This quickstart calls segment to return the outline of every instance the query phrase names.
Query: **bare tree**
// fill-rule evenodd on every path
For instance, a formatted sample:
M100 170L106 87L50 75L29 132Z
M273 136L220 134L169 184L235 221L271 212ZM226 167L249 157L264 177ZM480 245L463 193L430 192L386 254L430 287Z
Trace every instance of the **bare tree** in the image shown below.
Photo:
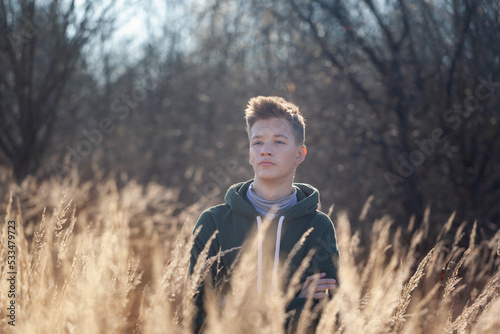
M74 1L53 1L41 4L33 0L14 1L2 0L0 4L0 25L2 30L0 41L0 154L13 169L18 182L22 181L26 175L36 172L52 135L57 120L63 112L71 115L72 110L58 104L65 91L65 86L71 77L78 69L76 65L82 57L85 47L98 35L105 25L110 25L113 20L112 14L113 2L106 3L87 0L79 5Z

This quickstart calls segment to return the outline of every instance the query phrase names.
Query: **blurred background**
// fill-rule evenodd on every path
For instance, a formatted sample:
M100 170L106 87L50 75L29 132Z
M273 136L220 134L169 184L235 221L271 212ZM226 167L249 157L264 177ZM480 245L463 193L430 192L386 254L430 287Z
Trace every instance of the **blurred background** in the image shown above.
M297 103L307 120L306 141L308 156L297 172L296 181L310 183L320 190L324 212L334 203L334 211L347 210L353 224L364 225L358 218L367 199L371 200L370 218L392 215L397 225L406 225L412 216L419 225L430 207L431 228L438 229L455 210L458 220L477 221L480 234L489 236L500 225L500 2L496 0L272 0L56 1L0 0L0 164L9 176L1 182L3 188L11 181L21 184L26 178L63 180L78 172L81 182L113 177L122 186L131 180L143 185L155 183L177 191L174 215L196 202L220 203L229 185L252 178L243 111L249 98L259 95L276 95Z

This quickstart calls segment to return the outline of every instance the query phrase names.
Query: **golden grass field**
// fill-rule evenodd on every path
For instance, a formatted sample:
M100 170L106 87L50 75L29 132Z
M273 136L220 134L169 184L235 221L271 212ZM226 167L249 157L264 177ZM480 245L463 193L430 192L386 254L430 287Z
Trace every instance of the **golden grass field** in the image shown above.
M179 211L178 191L152 183L145 186L117 177L123 186L118 189L116 182L99 176L93 182L81 182L76 175L60 180L37 181L29 177L19 186L12 184L10 172L0 170L1 215L0 252L0 333L190 333L194 307L190 299L203 273L203 264L198 265L193 276L185 283L193 228L198 215L207 204L195 204ZM316 333L500 333L500 231L479 241L474 222L457 222L452 213L448 221L409 222L406 228L397 228L389 216L364 224L371 226L370 236L352 230L346 214L340 213L332 218L336 229L340 253L339 286L332 299L324 304L324 310ZM284 333L285 305L291 291L269 290L258 296L253 286L255 271L249 260L246 265L237 267L233 274L232 292L227 295L223 306L215 293L207 304L207 333ZM15 327L8 324L9 286L7 261L8 249L8 221L16 221L15 250L16 272ZM430 240L429 226L437 224L441 229L440 237ZM306 333L308 313L304 311L297 332ZM369 210L369 199L364 210Z

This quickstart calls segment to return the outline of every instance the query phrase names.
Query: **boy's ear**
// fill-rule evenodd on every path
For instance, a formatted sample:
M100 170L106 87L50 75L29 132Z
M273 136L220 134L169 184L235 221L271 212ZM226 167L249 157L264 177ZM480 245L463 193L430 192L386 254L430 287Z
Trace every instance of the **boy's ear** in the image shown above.
M298 165L304 161L307 154L307 149L305 145L302 145L299 149L296 160L296 164Z

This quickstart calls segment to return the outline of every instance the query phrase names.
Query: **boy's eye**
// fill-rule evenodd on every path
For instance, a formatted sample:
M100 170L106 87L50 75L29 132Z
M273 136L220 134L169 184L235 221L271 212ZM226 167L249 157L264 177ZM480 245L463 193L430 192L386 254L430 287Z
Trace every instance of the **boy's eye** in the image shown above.
M258 141L253 143L254 146L259 145L263 142Z
M277 144L284 144L284 142L282 141L276 141Z

